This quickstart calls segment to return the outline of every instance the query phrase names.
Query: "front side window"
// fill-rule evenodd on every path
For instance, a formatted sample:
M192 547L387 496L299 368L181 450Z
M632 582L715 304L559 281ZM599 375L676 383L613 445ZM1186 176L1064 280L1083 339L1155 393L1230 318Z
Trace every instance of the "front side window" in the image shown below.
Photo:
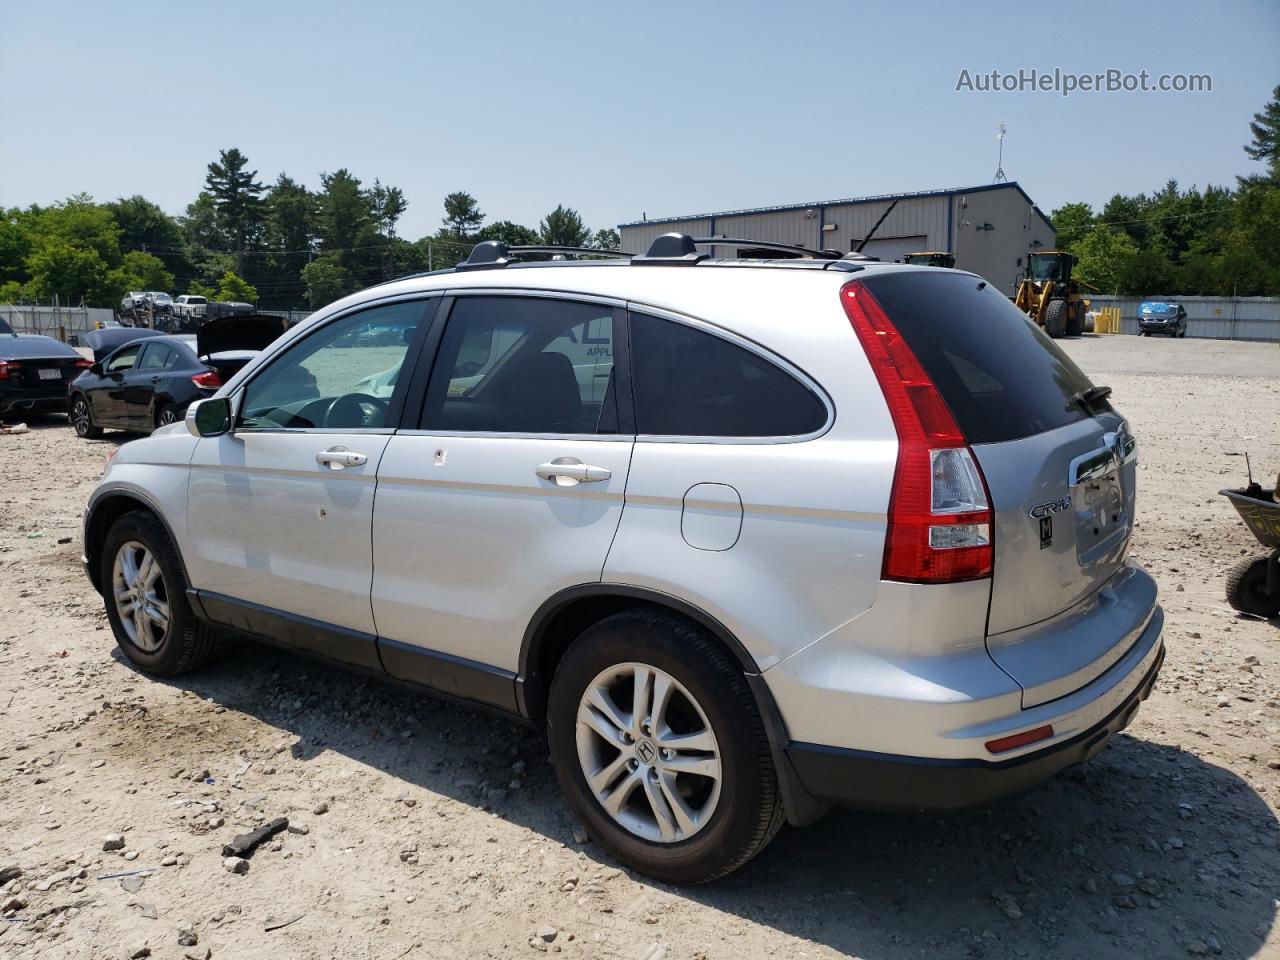
M576 434L618 433L613 367L613 309L608 306L551 299L508 297L459 297L450 314L431 375L422 427L429 430L478 432Z
M114 354L108 362L106 368L106 372L122 372L132 369L137 361L142 346L135 346L126 348Z
M420 300L377 307L341 318L293 345L250 382L245 390L238 429L365 429L391 426L408 378L401 375L408 348L428 307Z
M790 373L760 355L727 340L691 326L641 314L632 314L631 329L633 380L638 434L696 437L774 437L803 436L821 429L827 421L827 408L814 392Z

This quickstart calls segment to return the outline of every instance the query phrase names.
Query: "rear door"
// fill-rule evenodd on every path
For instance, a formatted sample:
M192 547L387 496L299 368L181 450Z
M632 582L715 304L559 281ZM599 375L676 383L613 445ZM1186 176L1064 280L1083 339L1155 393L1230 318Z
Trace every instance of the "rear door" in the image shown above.
M157 389L166 375L166 371L172 368L177 361L177 354L169 344L149 342L144 344L138 361L134 368L125 375L124 398L125 415L130 425L141 430L147 430L154 426L153 415L153 403Z
M997 638L1051 619L1087 601L1122 569L1133 522L1136 448L1125 421L1104 398L1087 405L1086 394L1094 385L1060 348L990 285L970 274L900 272L871 278L866 282L937 385L972 448L987 481L995 517L995 560L988 626L989 637ZM1011 660L999 639L987 643L994 659L1025 686L1038 686L1050 673L1060 674L1097 659L1113 657L1118 636L1101 630L1084 642L1035 663Z
M625 315L614 302L566 296L458 295L438 341L418 429L400 431L390 441L380 467L373 530L375 574L372 595L383 663L390 674L430 684L460 696L510 705L522 634L541 604L561 589L598 581L621 515L635 431L625 405L627 367L613 360L624 353ZM483 664L488 670L458 670L459 661ZM489 685L469 686L476 677L487 678Z

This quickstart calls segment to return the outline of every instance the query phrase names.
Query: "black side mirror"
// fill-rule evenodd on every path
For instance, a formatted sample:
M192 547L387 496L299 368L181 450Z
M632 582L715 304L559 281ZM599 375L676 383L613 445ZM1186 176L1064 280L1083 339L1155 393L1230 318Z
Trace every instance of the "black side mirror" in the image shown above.
M103 368L101 364L96 362L89 367L89 372L96 376L102 376L103 372Z
M191 434L198 437L215 437L228 433L232 426L232 413L230 397L214 397L193 402L187 409L185 424Z

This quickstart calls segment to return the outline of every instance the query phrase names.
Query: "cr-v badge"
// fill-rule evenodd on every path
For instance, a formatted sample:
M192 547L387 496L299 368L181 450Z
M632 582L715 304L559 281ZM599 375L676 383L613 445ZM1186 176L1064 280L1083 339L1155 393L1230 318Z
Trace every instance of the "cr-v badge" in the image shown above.
M1029 513L1030 517L1039 521L1040 549L1045 549L1052 545L1053 539L1053 527L1052 518L1054 513L1064 511L1070 508L1072 502L1069 495L1058 500L1039 504L1030 509Z

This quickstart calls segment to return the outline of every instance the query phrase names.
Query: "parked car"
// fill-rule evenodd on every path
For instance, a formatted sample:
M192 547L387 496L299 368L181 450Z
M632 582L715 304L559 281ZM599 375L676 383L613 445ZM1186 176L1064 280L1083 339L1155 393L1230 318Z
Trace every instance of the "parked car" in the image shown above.
M1156 302L1142 302L1138 310L1138 323L1140 335L1147 336L1158 333L1176 337L1185 337L1187 328L1187 315L1184 307L1178 303Z
M25 413L65 412L67 408L67 385L88 363L74 348L51 337L15 333L8 322L0 317L0 416L14 412Z
M669 883L703 882L735 870L766 845L785 820L802 826L834 804L882 808L948 808L976 804L1025 789L1101 750L1150 692L1164 656L1155 581L1125 556L1134 516L1136 445L1107 395L993 286L969 272L849 259L710 260L688 236L667 235L634 261L520 263L502 244L481 244L458 269L380 285L337 302L291 330L176 425L119 451L87 504L84 559L122 651L143 670L166 677L199 667L219 651L228 628L502 712L543 728L566 802L594 839L623 862Z
M180 295L174 300L171 312L176 319L187 322L191 325L203 318L208 301L205 297L197 295Z
M165 335L149 330L98 330L85 335L86 343L95 349L95 362L70 385L70 419L79 437L99 438L106 427L144 433L182 419L191 401L210 396L284 330L284 321L275 317L254 317L204 323L196 335Z

